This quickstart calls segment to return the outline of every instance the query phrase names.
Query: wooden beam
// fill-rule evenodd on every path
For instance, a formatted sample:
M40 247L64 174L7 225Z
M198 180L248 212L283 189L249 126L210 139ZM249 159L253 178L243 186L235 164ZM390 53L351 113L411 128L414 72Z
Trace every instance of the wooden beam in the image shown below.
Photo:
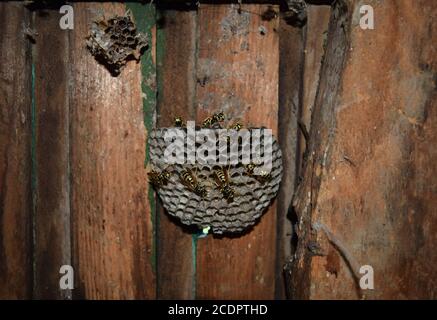
M89 33L90 23L104 14L107 18L115 14L125 14L126 6L120 3L75 3L75 30L70 35L72 67L71 74L72 79L71 100L71 197L74 246L74 263L78 281L77 288L74 292L79 298L94 299L150 299L155 297L154 253L153 198L149 196L149 188L145 167L147 133L144 122L144 118L147 125L153 123L154 103L154 92L148 85L153 85L155 73L151 53L154 49L154 37L153 26L147 29L151 42L151 49L143 58L141 64L131 61L118 77L113 77L104 66L98 63L85 47L84 39ZM140 30L154 24L154 6L140 6L145 9L141 15L133 14L138 20ZM142 78L142 68L149 71L146 78ZM148 90L143 93L147 85Z
M297 180L297 159L296 150L298 146L298 123L299 111L302 101L302 76L303 70L302 66L303 58L303 32L302 28L292 27L281 18L279 32L279 48L280 52L279 65L279 107L278 127L279 143L282 151L283 171L283 176L277 199L277 248L275 290L275 297L279 299L285 298L285 285L283 269L286 262L293 253L295 244L292 238L293 232L291 223L295 223L292 208L292 200Z
M311 117L319 82L321 66L327 44L328 26L331 13L331 7L327 6L320 6L308 5L308 16L307 23L305 27L305 38L303 76L302 101L302 105L299 119L309 133L311 127ZM303 161L303 154L306 150L307 140L301 132L299 142L299 172Z
M328 43L313 111L309 158L304 169L304 178L298 190L295 206L300 219L298 247L293 274L296 298L327 299L436 299L435 287L437 255L434 247L437 240L437 203L436 192L437 158L437 99L436 90L437 58L435 50L437 27L433 18L437 13L437 3L426 1L370 1L366 3L374 8L375 30L361 30L355 16L361 5L361 0L348 0L335 2L328 32ZM361 290L358 284L360 266L370 265L374 272L374 290Z
M199 46L197 98L198 107L197 116L198 121L218 110L223 110L225 114L235 120L240 119L245 126L267 126L277 135L279 42L278 32L279 20L263 21L261 15L269 6L257 5L243 5L241 15L235 5L200 5L199 10ZM245 234L232 237L215 237L211 236L197 241L197 298L208 299L270 299L274 297L276 245L276 205L273 204L254 228Z
M34 297L38 299L62 299L71 298L71 290L61 290L59 286L60 270L61 265L71 265L69 170L69 95L68 91L69 81L69 56L68 31L60 29L59 24L60 15L58 11L48 10L43 13L39 12L34 13L35 29L38 33L35 45L35 122L36 146L35 150L36 200L34 223L35 235L34 254L35 278Z
M23 27L31 25L30 15L20 2L5 3L3 1L0 5L0 26L2 33L0 40L0 299L30 299L32 294L32 218L31 181L31 125L32 79L30 43L24 32Z
M193 11L162 10L158 19L157 45L158 66L158 117L157 126L162 127L169 127L174 125L174 117L179 116L186 120L194 120L196 109L194 104L196 77L195 73L196 63L196 47L197 13ZM157 233L158 239L157 264L159 268L157 275L157 298L162 299L194 299L195 262L192 249L193 243L191 230L171 218L160 204L157 217L158 223L158 229Z

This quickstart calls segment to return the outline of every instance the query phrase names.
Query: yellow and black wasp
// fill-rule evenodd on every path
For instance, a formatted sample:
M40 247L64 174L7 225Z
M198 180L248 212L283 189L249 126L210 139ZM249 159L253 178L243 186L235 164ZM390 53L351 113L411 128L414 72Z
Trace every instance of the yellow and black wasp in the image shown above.
M185 169L180 172L180 179L182 183L183 184L191 191L193 192L202 198L205 198L207 195L207 191L205 187L197 181L197 179L190 169Z
M229 202L232 202L235 196L235 191L230 185L229 177L227 169L219 168L214 171L214 173L217 183L217 185L224 198L225 199Z
M260 174L255 176L255 179L262 184L264 184L270 181L271 181L272 178L271 173L265 171L261 171L261 173Z
M256 167L256 165L255 164L251 162L252 163L250 163L246 165L245 166L245 170L247 175L252 176L253 176L254 171Z
M236 122L236 123L232 125L229 129L237 131L237 132L241 130L243 126L240 122ZM229 144L231 140L229 136L227 138L228 145ZM238 139L239 143L241 141L241 137L239 137Z
M174 123L175 127L184 127L184 125L182 117L178 117L180 116L174 118Z
M222 122L225 120L225 116L223 112L218 112L220 113L216 113L212 116L213 120L213 123L217 123Z
M202 125L203 128L210 128L214 125L219 124L219 123L224 121L225 120L225 116L223 112L218 112L220 113L216 113L209 117L203 120Z
M255 163L250 163L245 166L245 171L247 175L257 180L259 183L264 184L272 179L271 173L269 173L265 171L260 171L262 172L258 175L256 175L255 176L254 171L257 165L253 164Z
M159 188L163 186L163 185L167 185L171 175L169 171L165 170L161 171L163 172L157 172L159 171L152 170L152 171L148 173L149 180L152 185L157 188Z
M240 122L237 122L233 125L232 125L230 129L234 130L239 131L241 130L243 126L242 125Z

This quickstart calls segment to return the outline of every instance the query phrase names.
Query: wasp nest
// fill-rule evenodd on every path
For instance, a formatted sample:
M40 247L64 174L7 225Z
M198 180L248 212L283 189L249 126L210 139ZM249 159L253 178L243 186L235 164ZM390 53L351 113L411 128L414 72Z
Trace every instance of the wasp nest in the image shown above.
M97 60L103 63L113 75L118 75L129 60L133 58L138 61L143 51L148 45L148 40L146 35L137 31L135 24L132 20L129 12L124 16L116 16L107 20L103 19L92 23L90 35L87 38L87 47Z
M223 166L199 164L175 164L169 165L163 161L164 157L164 151L169 143L164 141L165 132L173 128L163 128L152 131L149 139L152 174L149 173L149 177L161 199L165 208L169 214L178 218L185 225L195 225L200 228L209 230L216 234L241 232L254 225L277 194L282 175L282 163L281 152L277 141L273 138L271 147L272 151L272 170L265 176L261 175L255 176L251 167L242 163L242 150L251 150L250 142L239 142L238 163ZM219 138L218 129L207 129L213 131L218 142ZM224 184L220 184L220 179L222 175ZM186 150L184 151L185 160L187 158ZM196 142L196 147L200 146Z
M287 8L284 13L284 18L287 23L292 25L295 26L301 27L302 26L306 23L307 19L307 4L305 0L287 0L286 2L286 6Z

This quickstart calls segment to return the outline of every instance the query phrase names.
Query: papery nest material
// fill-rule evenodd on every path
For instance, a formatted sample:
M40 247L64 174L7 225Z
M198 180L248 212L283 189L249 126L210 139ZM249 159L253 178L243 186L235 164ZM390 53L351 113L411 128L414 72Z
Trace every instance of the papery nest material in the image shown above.
M250 142L244 142L239 148L239 164L229 165L228 173L237 194L231 203L225 200L222 193L213 186L209 187L208 194L205 199L186 188L181 182L180 175L182 171L188 169L194 172L198 181L206 186L208 180L212 180L211 176L214 171L215 165L201 164L197 163L193 165L185 164L175 164L171 165L173 172L168 178L168 183L157 188L157 192L168 214L178 219L185 225L194 225L201 229L210 229L211 233L222 234L243 233L257 223L277 194L282 176L283 171L281 150L277 141L273 136L271 148L272 156L271 180L265 183L261 183L245 174L245 166L241 164L242 150L251 150ZM170 167L165 161L165 151L168 145L165 139L166 132L175 128L159 128L151 131L149 139L151 168L159 172L163 172ZM220 129L207 129L214 132L218 136ZM184 159L189 158L184 150Z
M88 49L97 60L106 66L113 75L118 75L125 66L128 61L134 59L138 61L144 51L148 46L148 39L147 35L137 31L136 26L131 17L131 14L128 10L124 16L115 16L107 20L103 19L93 22L91 26L90 34L87 38L86 44Z

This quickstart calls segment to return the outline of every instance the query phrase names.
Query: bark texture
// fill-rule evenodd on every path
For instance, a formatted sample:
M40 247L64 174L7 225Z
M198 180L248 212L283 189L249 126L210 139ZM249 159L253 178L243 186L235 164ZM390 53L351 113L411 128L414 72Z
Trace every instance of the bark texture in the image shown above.
M436 22L437 4L429 1L368 1L375 13L375 30L362 30L359 25L361 1L336 1L333 7L328 34L327 45L312 117L309 152L294 204L298 217L297 227L299 242L293 265L293 278L291 290L294 298L367 298L371 299L436 298L436 269L437 257L435 248L437 223L436 196L437 153L435 148L437 133L437 86ZM375 290L360 290L355 279L362 265L372 265L375 276Z

